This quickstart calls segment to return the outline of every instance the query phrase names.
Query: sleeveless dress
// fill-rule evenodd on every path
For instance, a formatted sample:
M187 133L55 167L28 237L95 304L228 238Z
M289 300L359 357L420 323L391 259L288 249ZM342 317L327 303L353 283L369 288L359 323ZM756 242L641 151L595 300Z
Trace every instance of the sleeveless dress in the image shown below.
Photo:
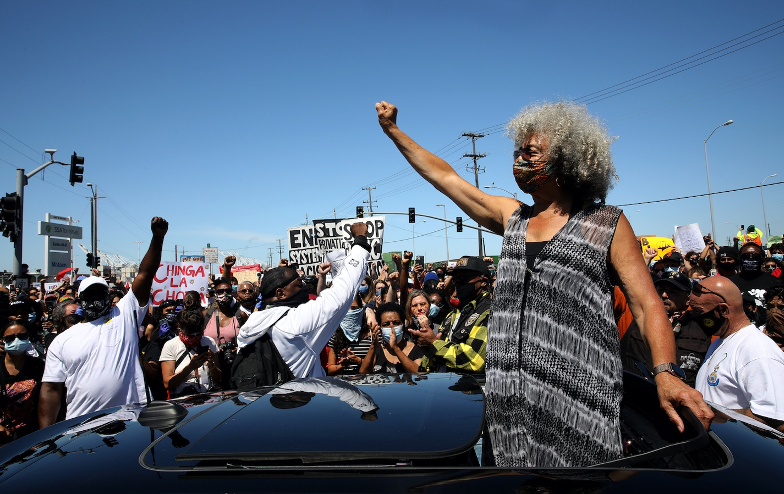
M581 467L621 458L622 448L619 415L623 390L618 331L614 320L612 298L614 284L608 270L608 252L621 211L617 207L595 204L572 213L566 224L540 251L531 270L526 267L526 230L533 207L523 204L510 218L504 234L488 332L486 383L486 417L496 465L509 467Z

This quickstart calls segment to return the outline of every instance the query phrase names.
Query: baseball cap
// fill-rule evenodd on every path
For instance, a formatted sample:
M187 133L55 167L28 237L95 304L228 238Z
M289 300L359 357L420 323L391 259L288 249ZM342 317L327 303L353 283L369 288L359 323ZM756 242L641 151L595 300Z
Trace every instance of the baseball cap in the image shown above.
M471 271L478 272L489 277L492 276L485 262L477 257L471 256L463 256L458 260L454 269L455 272L464 271Z
M655 281L655 285L667 283L682 291L689 293L691 292L691 283L686 275L677 271L667 271L662 274L661 278Z
M664 261L672 261L677 262L680 264L682 264L684 260L683 256L678 252L674 251L671 251L661 259Z
M732 258L739 261L740 255L739 251L737 248L730 246L722 246L718 251L718 258L727 257Z
M81 296L84 291L93 286L99 285L106 287L107 291L109 288L108 283L102 277L94 276L89 276L82 280L79 286L78 296Z

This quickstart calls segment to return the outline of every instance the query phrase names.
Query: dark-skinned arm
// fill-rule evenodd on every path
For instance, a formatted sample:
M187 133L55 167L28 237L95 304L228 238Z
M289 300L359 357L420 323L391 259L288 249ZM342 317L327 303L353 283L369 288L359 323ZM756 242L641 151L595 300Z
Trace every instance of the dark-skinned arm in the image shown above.
M160 265L162 249L164 238L168 230L168 222L162 218L158 217L154 217L151 221L152 239L149 248L140 264L139 271L132 285L132 290L140 306L146 306L149 300L154 277Z
M60 410L61 401L64 390L64 382L43 382L40 391L38 407L38 413L39 427L42 429L55 423L58 414Z

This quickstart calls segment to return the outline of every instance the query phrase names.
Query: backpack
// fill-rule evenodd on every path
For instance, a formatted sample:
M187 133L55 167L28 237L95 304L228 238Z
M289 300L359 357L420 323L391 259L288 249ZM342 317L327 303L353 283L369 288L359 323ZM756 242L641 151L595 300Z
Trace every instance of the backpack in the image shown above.
M265 333L262 337L256 340L253 345L244 347L238 351L231 368L230 387L239 391L249 391L261 386L269 386L281 384L290 381L295 378L289 367L282 358L269 334ZM286 316L287 311L281 318Z

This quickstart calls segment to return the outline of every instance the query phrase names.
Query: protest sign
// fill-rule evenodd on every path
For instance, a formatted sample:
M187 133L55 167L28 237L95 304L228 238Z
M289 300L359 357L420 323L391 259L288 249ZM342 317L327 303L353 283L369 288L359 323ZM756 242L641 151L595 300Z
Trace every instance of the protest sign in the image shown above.
M385 225L385 216L374 216L369 218L355 219L313 220L313 233L317 244L322 254L341 248L347 255L350 250L353 239L350 230L352 224L363 220L368 226L367 238L371 248L371 254L368 264L368 271L371 264L375 265L377 273L385 263L382 256L383 248L383 237Z
M288 236L288 241L289 261L298 264L300 268L304 270L306 276L317 275L317 270L318 266L321 262L323 255L315 241L312 224L304 226L292 227L287 230Z
M702 233L701 233L698 223L689 224L689 225L680 226L676 226L675 230L674 243L680 250L684 254L690 251L701 253L705 246Z
M53 290L59 286L61 284L58 282L45 282L44 284L44 288L47 293L51 292Z
M197 262L202 263L206 262L205 260L205 256L203 255L181 255L180 258L180 262Z
M261 267L258 263L253 265L241 266L233 266L231 270L231 275L238 280L238 283L248 282L255 283L258 281L258 275L261 271ZM223 266L220 266L221 275L223 272Z
M151 302L153 306L157 306L165 300L174 299L182 299L185 293L192 290L197 291L201 297L202 305L206 307L209 278L209 272L207 263L183 262L161 262L153 280Z
M652 260L656 261L661 259L672 250L674 243L672 239L664 237L650 236L642 236L638 237L643 255L648 247L657 249L657 255Z

